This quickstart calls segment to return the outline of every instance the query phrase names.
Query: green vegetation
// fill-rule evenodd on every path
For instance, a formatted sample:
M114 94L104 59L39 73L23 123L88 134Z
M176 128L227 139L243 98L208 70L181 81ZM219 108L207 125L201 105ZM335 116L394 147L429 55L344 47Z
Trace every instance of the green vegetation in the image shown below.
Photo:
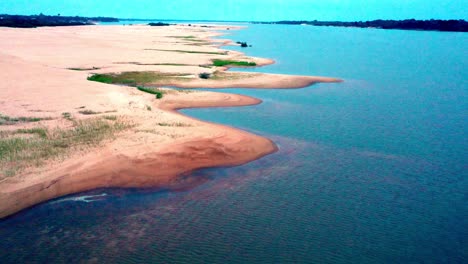
M115 134L120 131L130 128L132 125L121 120L109 121L102 118L95 118L79 121L74 121L73 127L69 129L56 128L51 130L44 128L19 129L15 131L4 131L0 133L0 179L6 176L11 176L29 167L42 165L47 160L63 157L68 154L73 150L81 150L85 147L90 147L98 145L105 140L114 138Z
M156 88L144 87L138 86L137 89L144 92L157 95L156 96L156 99L161 99L163 96L164 92Z
M172 80L184 80L180 77L188 76L190 74L166 73L145 71L143 72L125 72L113 74L95 74L87 78L89 79L87 80L101 82L111 84L119 84L133 86L143 86L147 84L164 84Z
M88 77L87 80L92 81L104 83L108 83L109 84L113 83L113 78L112 80L111 76L104 74L93 74L93 75Z
M0 125L11 125L19 123L40 122L38 121L45 120L50 120L53 118L47 117L43 118L37 117L12 117L0 114Z
M258 65L254 62L239 61L227 60L222 60L216 59L214 60L213 61L213 65L218 67L227 66L235 66L248 67L252 67Z
M41 138L47 138L47 130L44 128L32 128L30 129L20 129L16 130L16 133L21 134L35 134L39 136Z
M174 50L156 49L144 49L147 50L164 51L171 52L186 53L203 54L220 55L227 55L227 52L216 52L198 51L180 50Z

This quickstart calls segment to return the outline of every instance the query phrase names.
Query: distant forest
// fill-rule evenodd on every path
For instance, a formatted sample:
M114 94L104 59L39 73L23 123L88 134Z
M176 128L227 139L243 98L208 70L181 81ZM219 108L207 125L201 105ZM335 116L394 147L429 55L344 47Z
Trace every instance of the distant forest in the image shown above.
M391 29L410 30L444 31L463 32L468 32L468 22L464 20L422 20L409 19L405 20L380 20L352 22L326 21L288 21L266 22L254 22L252 23L269 24L277 24L300 25L327 26L348 27L371 28Z
M37 15L28 16L18 15L12 15L0 14L0 27L32 28L38 27L51 26L68 26L87 25L91 25L95 22L119 22L118 18L102 17L90 17L68 16L62 16L58 15L54 16L49 16L41 14Z

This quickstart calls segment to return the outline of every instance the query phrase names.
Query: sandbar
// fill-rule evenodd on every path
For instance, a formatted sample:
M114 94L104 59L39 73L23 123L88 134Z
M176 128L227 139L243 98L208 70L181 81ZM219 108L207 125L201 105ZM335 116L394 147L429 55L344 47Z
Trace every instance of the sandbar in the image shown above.
M74 124L65 114L76 120L105 116L109 113L132 124L131 128L121 131L117 135L96 145L78 149L61 157L44 161L39 166L32 165L12 175L0 171L0 218L4 218L33 205L62 196L98 188L121 187L130 188L154 187L169 188L178 184L182 175L201 168L241 165L277 151L276 145L267 138L231 127L199 120L181 114L176 110L185 108L241 106L254 105L262 102L258 99L246 96L207 91L180 91L163 88L165 95L160 99L131 87L93 82L86 80L91 74L136 71L174 72L187 74L187 80L180 82L168 82L157 85L190 88L300 88L319 82L338 82L342 80L333 78L251 73L226 73L229 77L222 80L199 79L198 74L205 72L226 72L226 67L207 67L215 59L224 59L256 62L258 66L267 65L275 62L270 59L248 57L239 52L222 50L219 42L213 41L213 37L221 35L218 30L237 29L231 26L216 26L208 28L196 26L151 27L142 25L129 26L85 26L26 29L0 28L0 114L7 116L21 116L45 118L38 122L0 125L0 132L15 131L39 127L48 129L63 128L72 128ZM84 108L93 110L93 116L81 114ZM222 44L234 44L225 40Z

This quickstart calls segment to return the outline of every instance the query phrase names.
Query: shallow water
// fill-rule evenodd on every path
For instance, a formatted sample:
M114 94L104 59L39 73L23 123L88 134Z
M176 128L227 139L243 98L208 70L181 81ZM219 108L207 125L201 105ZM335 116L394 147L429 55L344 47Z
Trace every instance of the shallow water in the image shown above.
M270 137L280 148L279 152L243 166L202 170L190 176L203 179L204 184L173 192L161 190L100 190L63 198L34 207L0 223L0 258L3 263L36 262L113 262L124 263L147 262L166 263L170 262L205 263L221 262L247 263L468 263L468 187L466 167L467 161L467 94L468 58L465 50L468 40L466 33L450 33L298 26L252 25L249 29L230 33L235 41L246 41L254 47L246 49L236 48L254 56L275 58L278 64L255 70L263 72L320 75L345 78L342 84L322 84L295 90L263 90L225 89L229 92L251 95L263 99L263 104L249 107L184 110L184 113L206 120L227 124Z

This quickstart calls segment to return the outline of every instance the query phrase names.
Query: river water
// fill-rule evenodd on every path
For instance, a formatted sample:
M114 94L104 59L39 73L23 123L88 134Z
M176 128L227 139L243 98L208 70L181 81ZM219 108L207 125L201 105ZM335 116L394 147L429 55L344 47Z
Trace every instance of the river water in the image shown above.
M468 35L464 33L449 33L307 26L250 25L248 29L237 31L226 31L234 41L246 41L253 46L246 49L228 47L254 56L272 58L278 62L274 65L254 69L259 72L330 76L345 79L341 84L320 84L302 89L285 90L227 89L222 91L248 95L263 99L263 104L247 107L182 110L186 114L205 120L226 124L271 138L280 147L278 152L243 166L202 170L190 176L205 179L202 185L176 191L154 190L99 190L58 199L24 211L0 223L0 258L2 263L42 262L197 263L468 263L467 96L468 80Z

